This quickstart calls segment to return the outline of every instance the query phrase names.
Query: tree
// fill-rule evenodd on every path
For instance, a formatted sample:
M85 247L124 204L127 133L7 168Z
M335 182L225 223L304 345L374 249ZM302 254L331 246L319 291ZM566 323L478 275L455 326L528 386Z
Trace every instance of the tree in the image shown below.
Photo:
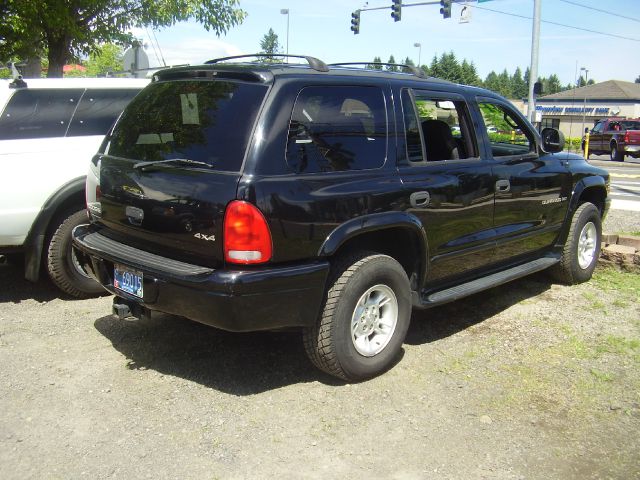
M151 26L155 28L170 26L180 21L194 19L208 30L213 30L218 36L229 28L242 22L247 13L238 8L238 0L77 0L16 0L2 2L0 9L0 61L16 57L26 59L46 55L49 63L48 77L62 77L64 64L75 58L96 52L101 44L108 42L130 45L133 39L129 30L133 27Z
M395 66L391 65L389 66L387 66L386 69L391 72L395 72L399 71L399 68ZM393 55L391 55L387 63L391 64L395 64L396 62L396 61Z
M528 95L528 91L527 84L524 79L520 67L517 67L511 79L511 83L512 91L513 98L518 99L526 98Z
M461 82L466 85L480 86L482 82L478 76L475 66L473 62L469 63L465 58L460 66L461 76Z
M278 36L273 30L274 29L270 28L267 34L264 35L260 43L261 53L272 55L281 53L281 46L279 45ZM273 59L269 59L266 61L273 61Z
M544 83L544 94L552 94L560 92L562 89L561 83L559 77L555 74L553 74L548 77Z
M635 83L640 83L640 75L635 79Z
M85 65L87 69L86 74L91 77L102 76L108 73L122 70L123 50L120 46L111 43L107 43L98 47L98 51L91 54Z
M462 83L462 74L460 66L456 58L454 53L452 51L448 54L444 53L442 54L438 62L439 72L439 77L452 82L458 83Z
M371 69L382 70L382 65L379 64L383 62L379 56L375 56L377 57L374 57L373 62L374 64L370 66Z

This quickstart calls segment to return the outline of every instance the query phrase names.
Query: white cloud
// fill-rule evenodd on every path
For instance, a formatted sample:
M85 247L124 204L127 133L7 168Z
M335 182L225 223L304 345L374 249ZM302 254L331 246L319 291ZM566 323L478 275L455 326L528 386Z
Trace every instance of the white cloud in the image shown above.
M216 38L206 39L191 37L193 38L187 38L166 48L162 48L162 53L168 65L189 64L200 64L210 59L227 56L240 55L243 53L238 47L232 44L224 42ZM152 52L148 52L150 56Z

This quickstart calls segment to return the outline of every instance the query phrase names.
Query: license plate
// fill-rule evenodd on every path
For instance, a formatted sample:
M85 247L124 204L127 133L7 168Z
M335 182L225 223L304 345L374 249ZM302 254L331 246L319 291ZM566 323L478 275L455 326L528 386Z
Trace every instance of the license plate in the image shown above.
M113 284L115 288L140 298L143 298L143 273L124 266L115 264L114 267L114 279Z

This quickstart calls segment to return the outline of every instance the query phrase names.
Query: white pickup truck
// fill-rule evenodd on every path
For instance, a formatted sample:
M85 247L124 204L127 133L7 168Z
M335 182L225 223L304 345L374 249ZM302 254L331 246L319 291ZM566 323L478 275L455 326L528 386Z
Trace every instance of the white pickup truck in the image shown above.
M126 105L149 81L144 79L75 78L71 79L57 79L1 80L0 88L0 255L17 258L24 256L25 278L36 282L44 263L54 284L69 295L79 298L102 292L101 287L83 271L72 252L70 235L73 227L86 221L85 200L85 181L91 157L96 153L105 135Z

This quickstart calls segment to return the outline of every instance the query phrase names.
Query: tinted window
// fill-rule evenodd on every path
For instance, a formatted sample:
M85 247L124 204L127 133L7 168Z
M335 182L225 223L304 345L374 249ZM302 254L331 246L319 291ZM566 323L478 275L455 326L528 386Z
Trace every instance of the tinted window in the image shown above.
M640 130L640 121L621 121L620 123L623 130Z
M82 94L83 89L25 89L14 92L0 119L0 139L23 139L57 137L64 137L73 113Z
M374 87L329 86L331 87L306 87L300 93L295 104L290 124L286 156L289 165L295 172L308 173L368 169L378 168L383 165L386 155L386 136L387 128L384 98L381 89Z
M236 171L240 169L248 142L258 111L267 89L263 85L243 84L220 81L176 81L153 84L140 92L125 110L115 127L107 146L107 154L144 161L151 161L178 158L205 162L219 170Z
M128 103L140 91L137 89L87 89L81 99L66 136L101 135L105 135Z
M409 162L420 162L424 160L424 156L422 146L420 122L415 109L414 103L408 90L403 90L402 95L402 103L405 128L406 148L406 152Z
M436 95L427 91L413 90L413 99L408 91L404 91L402 96L405 124L405 130L407 149L407 157L410 163L425 161L421 141L423 141L427 161L457 160L476 157L476 145L470 124L466 103L458 98L450 97L445 97L441 94Z
M518 155L525 154L532 151L534 144L533 139L529 137L530 133L519 117L505 107L501 105L483 102L478 104L484 120L484 126L490 141L491 150L494 157Z

